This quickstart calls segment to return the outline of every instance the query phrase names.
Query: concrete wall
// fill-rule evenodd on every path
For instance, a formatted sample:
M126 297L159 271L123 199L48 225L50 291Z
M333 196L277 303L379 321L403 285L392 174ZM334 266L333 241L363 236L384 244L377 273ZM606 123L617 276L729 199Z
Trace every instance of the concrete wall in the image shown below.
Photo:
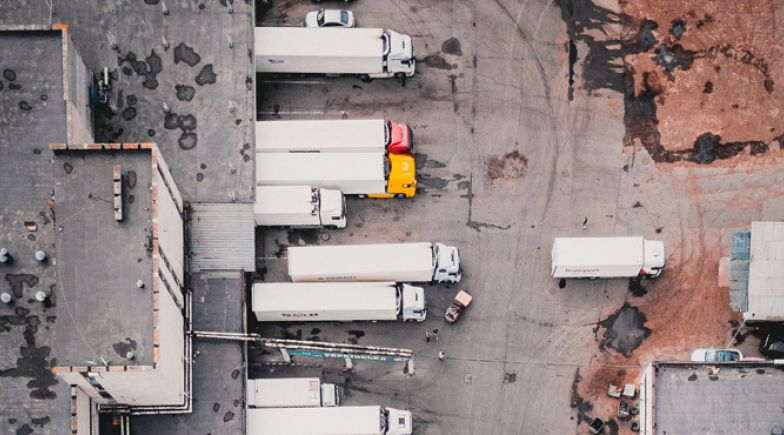
M162 183L158 183L158 210L158 246L168 262L170 267L170 271L174 276L180 288L185 281L184 270L184 227L183 220L175 202L169 190ZM169 277L165 276L164 277L172 288L176 284L172 282ZM182 293L181 288L177 293ZM162 161L159 157L158 162Z
M66 26L61 26L63 35L64 71L64 96L66 112L68 139L68 143L89 143L94 142L94 134L92 126L92 115L89 103L89 92L92 76L74 45Z
M644 435L654 435L654 420L655 422L654 407L655 400L654 389L655 371L652 364L648 364L641 377L640 384L640 398L639 403L640 415L640 433Z
M76 433L79 435L92 435L98 432L97 416L97 412L93 412L94 407L90 398L84 391L79 388L74 388L75 392L75 405L73 410L76 414L72 417L75 424ZM93 416L95 416L95 424L93 427Z

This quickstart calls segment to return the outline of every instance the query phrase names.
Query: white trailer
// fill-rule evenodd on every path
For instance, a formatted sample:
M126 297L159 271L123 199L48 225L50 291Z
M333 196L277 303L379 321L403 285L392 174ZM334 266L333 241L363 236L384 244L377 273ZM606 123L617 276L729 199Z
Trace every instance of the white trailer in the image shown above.
M285 322L290 321L388 321L394 320L411 321L424 321L426 317L425 297L423 288L391 282L354 282L350 283L257 283L253 284L252 304L253 311L259 321Z
M352 407L310 408L266 408L246 409L247 435L412 435L412 415L410 411L378 406L350 406Z
M246 384L247 396L247 406L254 408L308 407L330 407L339 405L339 390L335 384L327 383L322 383L318 377L300 377L298 378L276 378L248 379Z
M411 37L389 30L374 28L308 28L286 27L255 27L255 64L257 73L290 74L357 75L369 78L412 77L415 72L415 57Z
M342 193L338 190L325 189L311 186L258 186L256 190L256 200L254 208L256 225L261 226L316 227L326 227L342 228L346 226L345 200Z
M663 242L646 240L642 237L588 237L584 238L555 238L551 253L552 259L552 278L612 278L641 276L646 277L657 277L662 271L665 265L665 251Z
M388 152L413 153L410 128L406 125L383 119L374 119L370 120L296 120L256 121L256 153L283 152L307 153L330 152L368 152L383 153Z
M421 242L419 243L402 243L292 247L288 247L288 272L293 282L323 281L386 281L409 282L459 282L462 276L459 249L439 243Z
M348 195L385 194L387 185L385 170L385 155L381 153L266 153L256 157L257 175L257 185L267 186L309 185L339 190Z

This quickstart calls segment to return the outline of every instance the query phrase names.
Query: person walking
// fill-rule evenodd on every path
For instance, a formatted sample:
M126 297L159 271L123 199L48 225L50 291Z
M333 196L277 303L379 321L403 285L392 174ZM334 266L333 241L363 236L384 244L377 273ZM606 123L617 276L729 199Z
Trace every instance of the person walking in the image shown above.
M587 229L588 219L588 217L585 217L582 223L582 227L583 229Z
M438 359L442 361L445 360L446 356L444 352L443 351L439 351L438 355Z
M438 343L439 339L439 329L435 328L437 329L433 329L432 334L433 337Z
M427 343L430 343L431 339L431 335L430 331L426 331L425 334L425 338Z

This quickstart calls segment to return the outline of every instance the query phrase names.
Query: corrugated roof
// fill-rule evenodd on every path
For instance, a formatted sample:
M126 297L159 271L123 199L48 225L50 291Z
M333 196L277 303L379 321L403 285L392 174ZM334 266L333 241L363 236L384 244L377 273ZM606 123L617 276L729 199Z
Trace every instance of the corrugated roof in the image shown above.
M744 315L747 320L779 320L784 319L784 266L784 226L784 222L759 222L752 222L751 241L751 252L749 270L748 293L748 308Z
M255 271L254 211L252 203L195 203L191 205L190 228L191 271L196 272L210 270L232 270Z
M732 236L731 254L729 260L729 277L730 283L729 290L730 304L736 311L745 312L748 310L749 261L750 256L751 232L735 232Z

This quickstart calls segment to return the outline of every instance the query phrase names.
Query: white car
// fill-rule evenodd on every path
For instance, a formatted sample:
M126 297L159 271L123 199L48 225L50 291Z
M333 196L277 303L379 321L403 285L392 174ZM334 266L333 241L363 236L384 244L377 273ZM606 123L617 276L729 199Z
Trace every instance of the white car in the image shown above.
M737 349L724 349L704 348L694 349L691 355L691 362L734 362L743 361L743 354Z
M319 9L321 10L309 12L305 17L304 26L309 28L328 27L343 27L348 28L355 27L355 21L353 13L351 11L339 9Z

